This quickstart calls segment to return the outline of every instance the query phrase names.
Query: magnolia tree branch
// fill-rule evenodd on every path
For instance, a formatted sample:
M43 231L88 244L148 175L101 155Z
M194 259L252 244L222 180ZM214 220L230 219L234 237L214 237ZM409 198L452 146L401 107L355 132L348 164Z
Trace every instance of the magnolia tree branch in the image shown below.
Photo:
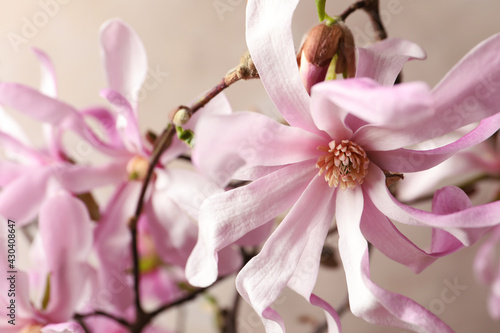
M171 144L175 133L175 127L170 123L154 144L154 149L150 159L149 165L146 176L144 179L140 194L138 199L134 216L130 219L129 224L131 235L131 249L133 260L134 292L134 300L136 312L136 320L131 327L131 332L141 332L144 327L149 323L151 319L159 313L176 304L169 305L159 309L151 313L146 313L142 306L140 296L140 284L139 255L137 237L137 225L144 206L144 199L155 168L158 163L161 156L168 148ZM234 83L242 79L250 79L259 77L248 52L241 59L239 65L234 69L228 72L219 84L206 93L203 97L189 108L189 117L202 108L221 92ZM182 301L185 301L195 297L198 293L194 293L190 298ZM175 110L185 109L185 107L181 106ZM175 117L175 113L171 116Z
M375 29L377 32L378 36L378 40L383 40L387 38L387 33L384 26L380 15L379 6L379 0L365 0L366 6L363 8L365 12L367 12L371 19Z
M379 6L379 0L362 0L354 3L349 6L343 13L338 16L344 21L353 13L359 9L362 9L369 15L373 25L377 33L377 39L382 40L387 38L387 33L384 26L380 15Z
M365 6L367 5L365 0L360 0L362 1L358 1L352 4L340 15L339 16L343 22L344 21L345 21L347 17L357 10L363 8L367 7Z

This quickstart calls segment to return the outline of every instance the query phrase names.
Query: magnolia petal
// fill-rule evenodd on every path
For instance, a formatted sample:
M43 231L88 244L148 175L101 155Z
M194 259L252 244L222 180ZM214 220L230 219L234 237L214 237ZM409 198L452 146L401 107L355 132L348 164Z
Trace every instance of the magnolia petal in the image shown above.
M313 294L313 289L315 285L319 271L322 249L332 221L335 214L335 209L331 204L335 198L331 196L330 203L326 208L327 214L327 218L322 217L319 223L309 232L307 243L302 253L296 268L287 285L290 288L305 298L310 304L321 307L324 311L327 318L328 328L328 333L341 332L341 326L340 318L334 308L319 297ZM327 198L332 194L327 192L326 196ZM332 192L332 189L328 188L326 191ZM318 192L318 196L325 195Z
M335 80L324 82L318 85L322 87L323 94L335 104L339 108L357 117L377 126L386 125L392 128L401 127L422 119L432 113L430 90L426 84L419 82L404 83L391 87L382 86L370 79L366 78L356 78L358 79L339 80Z
M331 89L330 85L320 84L316 84L312 92L311 111L313 119L317 128L326 132L331 140L339 141L351 138L353 133L351 129L346 126L345 122L348 112L340 107L331 100L329 96Z
M130 238L130 234L128 226L129 219L133 216L135 207L141 188L141 182L131 181L119 186L107 206L94 232L95 242L95 247L98 255L99 265L99 278L102 288L112 288L117 291L112 294L109 303L115 308L120 311L125 311L132 303L132 290L128 283L127 271L131 266L130 260L131 256L129 250ZM100 307L110 306L107 302Z
M47 160L47 156L36 150L29 145L27 145L9 134L5 132L0 131L0 145L3 149L7 158L17 161L24 164L41 164Z
M360 227L363 234L371 244L389 258L406 266L416 273L420 272L435 261L439 256L427 253L412 242L394 226L394 224L376 209L370 201L366 200L363 212L363 216Z
M40 121L48 123L54 126L59 126L63 128L75 130L79 134L85 133L85 126L83 121L77 110L65 103L45 95L38 91L23 85L14 83L0 82L0 103L18 110L24 114Z
M40 62L41 76L40 91L44 94L55 99L57 96L57 83L54 65L48 55L40 49L33 47L32 50ZM62 159L63 152L62 135L61 130L54 127L48 124L43 124L43 132L50 154L57 159Z
M54 169L53 176L58 180L62 187L73 193L81 193L88 192L99 187L111 184L116 184L127 180L126 164L127 160L117 160L102 166L69 165L69 164Z
M41 74L41 78L40 91L46 95L55 98L57 95L57 83L55 69L53 64L50 58L46 53L41 50L37 48L33 47L32 50L38 59L40 63Z
M0 187L4 187L16 179L24 174L31 172L31 171L37 167L33 167L22 165L8 161L0 160Z
M39 222L39 229L46 258L50 272L51 286L50 298L47 308L44 312L44 316L50 318L52 322L62 322L72 318L82 294L82 290L89 272L86 262L90 253L92 245L92 238L91 221L85 205L79 200L67 193L62 192L54 195L46 201L40 209Z
M0 106L0 131L13 138L19 142L26 146L32 146L28 137L20 125Z
M157 174L158 178L156 184L156 188L165 192L166 195L174 202L189 216L195 221L198 221L199 213L202 203L210 196L224 192L221 188L205 178L200 174L192 170L171 168L166 170L157 170Z
M500 243L500 226L497 226L492 230L491 235L481 246L478 250L474 262L474 270L476 277L481 283L486 284L490 284L494 281L496 272L495 269L496 265L495 260L495 248L499 241Z
M488 300L488 311L491 317L496 320L500 319L500 266L498 266L497 269L496 279L494 281L491 286L490 293Z
M417 82L401 84L393 87L385 87L368 78L358 78L360 79L337 80L328 81L313 86L313 98L317 90L322 98L330 101L330 105L323 103L322 110L312 109L316 117L322 113L334 112L339 119L345 121L346 115L349 114L369 123L356 130L351 139L360 145L366 150L400 148L400 142L394 142L394 138L388 139L388 135L393 131L397 133L404 130L404 134L412 139L415 124L420 124L433 114L432 100L429 88L423 83ZM333 115L326 115L315 121L318 125L329 131L333 138L338 136L342 139L351 137L335 118L328 120ZM408 124L412 124L412 129L408 128ZM380 131L386 136L378 135ZM326 125L320 124L326 120ZM335 132L341 130L340 135Z
M50 324L43 327L40 330L41 333L83 333L85 332L83 328L78 323L74 322L66 322L64 323L54 324Z
M495 202L447 214L437 214L424 211L411 207L405 205L396 200L389 191L385 183L385 175L379 168L371 165L363 185L364 190L374 204L384 215L393 220L408 225L433 227L441 229L450 233L459 240L463 245L469 245L475 241L477 237L472 229L480 227L489 227L500 223L500 201Z
M435 333L452 332L454 331L430 312L410 299L398 294L387 291L373 283L370 278L368 248L367 243L362 234L360 228L364 203L362 190L358 187L352 190L340 191L337 196L337 224L339 236L339 249L346 276L349 298L350 309L353 314L373 324L398 327L419 332Z
M186 275L190 283L197 286L207 286L214 282L217 276L217 251L238 240L244 235L269 221L293 205L306 187L315 171L314 165L309 166L307 162L303 162L285 167L248 185L210 197L203 204L200 211L198 241L189 258L186 269ZM259 210L254 209L259 206Z
M164 262L182 267L185 267L189 255L196 244L197 234L197 228L196 221L191 219L170 197L167 191L163 190L156 190L154 194L145 206L145 212L157 253Z
M14 180L0 192L0 215L13 220L21 226L30 222L38 215L39 208L46 195L48 182L51 172L51 168L39 168Z
M102 97L106 98L113 106L117 112L116 123L116 127L126 148L133 153L140 153L143 149L142 139L139 127L137 116L134 112L133 106L129 103L127 99L117 91L108 89L103 89L100 93Z
M15 325L23 325L23 322L31 321L34 311L32 304L30 301L30 279L27 273L22 270L16 268L17 273L15 277L16 291L15 296L16 318ZM11 280L7 279L10 277L7 272L12 270L9 267L8 256L1 256L0 261L0 268L5 273L5 277L0 280L0 289L6 291L10 289ZM11 298L9 297L7 292L0 294L0 305L2 309L1 313L4 317L9 314L8 306ZM3 240L0 244L0 250L8 254L8 242ZM7 332L6 327L12 327L7 320L0 322L0 329ZM7 219L0 218L0 223L7 228ZM7 239L7 234L6 232L1 235ZM15 228L20 227L16 224ZM13 332L18 332L18 330L14 330Z
M139 91L146 77L148 69L147 55L144 47L137 33L128 25L119 19L113 19L106 22L101 26L100 35L100 39L102 51L102 56L107 77L109 89L116 91L127 99L134 110L137 104L138 96Z
M283 125L261 114L249 112L238 112L238 113L226 116L220 116L206 117L201 125L196 128L197 140L193 155L193 163L209 178L213 180L220 186L224 186L237 169L243 166L267 166L282 165L299 162L320 156L317 150L318 145L325 144L325 139L298 128ZM218 149L213 149L214 145Z
M498 112L500 105L498 94L500 90L500 59L497 52L500 47L500 34L496 34L477 45L455 65L433 90L433 96L435 101L436 109L440 111L432 121L440 124L443 134L455 129L482 119Z
M367 142L373 141L377 144L370 149L385 150L403 147L438 137L461 127L481 120L497 113L500 107L500 103L497 97L500 89L500 61L496 52L500 46L500 35L497 34L477 46L456 65L434 89L431 94L432 98L432 108L434 112L426 115L422 122L408 122L412 128L402 128L397 131L391 130L390 127L374 128L368 126L363 134ZM363 146L361 142L357 142Z
M253 181L268 175L278 170L284 166L279 165L277 166L258 166L246 167L244 166L235 172L232 178L236 180L245 181ZM230 186L230 184L227 185Z
M462 248L463 244L445 230L433 229L432 243L430 252L426 252L413 243L398 230L391 221L376 208L370 200L365 200L363 215L361 223L361 229L367 240L388 257L408 267L416 273L420 273L422 271L440 257L450 254ZM447 214L466 209L471 207L472 205L466 194L454 187L448 187L436 192L433 205L433 212L437 214ZM472 242L478 239L486 230L479 228L481 230L470 230L470 236Z
M112 112L105 108L99 107L94 107L82 110L81 113L84 117L88 117L93 119L98 122L97 130L95 131L102 133L102 135L106 140L109 145L117 150L124 150L124 148L119 132L117 131L116 124L117 119L116 115Z
M37 120L62 129L67 129L73 131L103 151L112 153L114 149L109 147L99 139L91 129L85 122L82 115L74 108L68 104L43 94L40 92L22 84L0 82L0 104L11 107L24 114Z
M246 20L246 38L249 51L264 87L279 111L290 125L302 128L313 133L318 133L309 113L309 106L310 98L302 82L297 63L291 28L292 16L299 0L251 0L247 2Z
M393 85L406 62L413 59L424 60L426 55L423 49L415 43L403 39L395 38L389 38L373 44L365 48L361 47L357 48L358 52L358 61L356 77L366 77L371 78L385 86L389 86Z
M289 283L303 296L308 300L311 296L311 292L316 280L319 263L318 250L320 253L329 226L333 220L334 212L331 208L334 192L321 177L315 177L309 184L285 218L267 241L259 254L250 260L240 272L236 279L236 286L239 292L262 318L266 326L274 325L266 321L271 320L276 321L281 327L282 321L278 314L273 311L269 317L266 311L278 297ZM314 270L308 271L305 267L311 265L309 261L313 261ZM306 250L306 246L314 247ZM304 282L305 287L299 285ZM311 206L311 200L315 202ZM282 332L286 332L283 327Z
M471 147L487 139L500 128L500 113L482 120L477 127L463 136L459 139L447 145L438 148L427 150L395 149L397 150L368 152L369 159L377 164L380 168L394 172L416 172L428 169L444 161L458 151Z

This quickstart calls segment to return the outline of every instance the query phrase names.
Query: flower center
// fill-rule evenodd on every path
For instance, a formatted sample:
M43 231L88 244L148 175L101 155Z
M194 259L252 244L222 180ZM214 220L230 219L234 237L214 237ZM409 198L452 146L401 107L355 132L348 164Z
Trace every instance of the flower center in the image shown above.
M129 180L142 180L146 177L147 171L149 167L149 161L145 157L139 156L134 156L136 157L131 158L127 164L126 168L129 178Z
M370 162L364 149L357 144L348 140L342 140L338 145L335 141L331 141L328 146L322 145L316 149L326 153L319 157L315 167L320 168L318 175L325 173L325 179L330 187L340 187L343 191L347 188L355 188L357 184L362 184L367 173Z

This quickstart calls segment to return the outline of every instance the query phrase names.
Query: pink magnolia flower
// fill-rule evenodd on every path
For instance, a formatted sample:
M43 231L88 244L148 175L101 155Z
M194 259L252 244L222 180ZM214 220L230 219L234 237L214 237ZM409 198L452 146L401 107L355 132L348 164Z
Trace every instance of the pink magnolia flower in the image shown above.
M100 34L102 52L109 88L102 91L102 95L111 103L117 113L111 115L105 114L106 118L111 119L118 136L118 140L125 149L125 158L118 157L121 161L123 168L127 168L129 175L139 175L138 179L123 179L104 211L95 233L96 241L96 249L100 262L100 279L102 286L118 279L121 286L127 286L112 294L108 310L124 312L132 305L131 282L125 273L131 267L129 219L133 216L142 184L142 180L148 167L148 162L153 148L143 137L139 129L137 101L137 97L148 70L147 58L144 47L138 36L130 27L120 20L114 19L103 24ZM189 148L185 143L175 137L170 147L162 156L156 169L153 184L146 196L146 204L138 225L147 224L154 242L155 249L163 262L183 268L197 237L197 212L202 201L196 199L222 190L192 170L165 167L180 155L187 152ZM220 96L194 115L186 129L192 128L204 114L219 114L227 109L225 96ZM241 257L235 250L229 249L225 252L232 253L235 259L223 268L222 271L232 271L241 265ZM162 272L158 271L153 274L161 276Z
M73 193L85 193L94 188L115 182L119 179L124 177L124 171L120 172L116 163L112 163L102 166L73 165L62 143L62 134L64 130L69 128L76 129L79 134L86 137L94 142L105 152L109 153L113 151L110 146L99 139L84 122L83 117L79 112L68 105L55 99L57 88L55 76L52 63L46 54L39 50L35 49L35 54L42 64L42 84L40 92L34 89L14 83L0 83L0 103L14 108L36 119L46 122L44 129L47 146L38 148L33 146L19 125L4 111L0 109L0 143L7 158L0 161L0 185L3 189L0 195L0 215L14 220L22 226L32 221L36 216L42 203L48 196L50 186L53 182ZM89 173L93 173L94 177L88 177Z
M40 210L38 222L39 229L31 250L33 265L32 269L28 271L17 267L18 261L14 262L14 270L11 262L7 262L7 257L3 255L0 264L3 271L16 271L13 280L2 279L0 283L4 290L9 290L11 282L15 281L15 296L15 318L9 317L11 300L6 292L0 296L0 301L4 318L14 319L15 326L10 324L4 319L0 324L1 332L15 332L32 327L39 327L42 332L69 332L82 333L83 329L76 323L72 321L74 315L92 294L92 286L91 282L95 273L92 267L87 262L91 249L92 241L92 224L86 208L82 202L63 190L60 190L44 202ZM2 242L2 250L7 254L7 242Z
M405 224L445 229L466 245L476 238L466 227L486 227L499 223L498 214L500 202L442 214L429 213L400 204L387 189L384 170L395 172L416 172L437 165L456 152L485 140L500 127L499 101L493 93L481 95L470 109L464 109L470 99L475 97L481 80L489 79L494 90L500 79L500 58L496 52L500 46L500 36L495 36L482 43L462 60L432 92L424 83L410 83L386 88L369 79L358 79L326 82L314 86L310 98L302 84L297 67L290 28L291 17L297 1L249 1L247 9L247 40L250 52L268 94L290 126L282 125L262 115L244 112L205 119L204 126L196 129L198 139L194 159L214 179L224 180L222 176L237 171L234 177L253 180L250 185L210 197L202 206L199 223L200 231L198 241L188 261L187 276L192 285L209 286L217 277L217 252L246 233L291 207L290 211L265 244L260 253L243 268L236 279L237 289L261 316L267 331L285 331L281 317L270 306L286 286L293 289L313 304L321 306L330 314L330 332L340 330L340 323L333 309L312 292L318 272L321 249L332 220L336 217L339 239L339 249L346 276L351 311L371 323L394 326L421 332L452 332L450 328L427 310L404 296L387 291L370 280L367 240L389 257L419 272L435 260L434 256L423 251L398 231L389 218ZM445 134L463 126L481 120L477 127L453 143L431 150L421 151L402 148ZM394 82L397 72L385 70L385 80Z
M154 248L163 263L176 266L184 269L189 254L196 243L199 208L204 199L210 195L223 192L223 189L193 170L177 168L166 166L180 155L188 152L190 148L175 136L172 143L160 159L160 163L155 167L153 180L146 197L144 212L139 220L139 226L146 223L149 231L154 244ZM144 176L152 150L148 142L144 140L139 130L137 100L139 90L146 76L148 68L144 46L135 32L127 25L119 20L110 20L101 27L100 37L103 57L109 88L102 91L102 95L110 102L116 111L116 115L105 115L116 127L119 139L126 152L121 166ZM142 183L130 179L121 181L105 209L95 233L96 242L95 246L100 262L100 279L102 286L106 286L109 282L118 280L122 286L130 286L131 281L125 274L131 267L129 220L134 214ZM200 119L209 115L228 114L231 110L224 95L219 95L193 116L185 128L193 129ZM112 293L108 311L126 312L130 307L132 300L131 288L124 287ZM220 271L222 275L233 272L241 267L242 261L241 254L237 248L228 247L223 254L227 260L221 262ZM145 277L157 282L166 271L159 269ZM250 236L252 245L261 241L262 237L260 230ZM172 300L173 295L164 295L162 301ZM170 281L162 281L168 285Z

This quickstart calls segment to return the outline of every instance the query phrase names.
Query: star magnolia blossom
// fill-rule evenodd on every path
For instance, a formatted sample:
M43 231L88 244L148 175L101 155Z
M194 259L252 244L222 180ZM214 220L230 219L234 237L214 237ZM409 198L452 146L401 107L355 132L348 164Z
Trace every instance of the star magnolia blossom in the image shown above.
M71 321L74 314L81 309L84 301L89 298L92 291L90 282L95 278L95 272L87 261L91 250L92 240L92 225L86 208L82 202L61 189L44 202L39 213L39 230L30 250L33 263L32 270L17 269L16 280L16 310L15 327L5 320L0 323L1 332L17 332L31 329L45 333L62 332L83 333L83 329L76 323ZM0 296L3 317L8 319L10 299L6 294ZM5 255L0 262L1 269L5 272L10 270ZM4 278L0 283L3 290L8 290L10 281ZM2 249L7 254L7 242L3 242ZM8 221L2 221L5 226ZM50 280L50 289L47 287Z
M291 207L290 211L267 241L259 254L242 269L236 280L237 289L261 316L268 333L285 331L283 320L270 306L287 285L313 304L321 306L330 314L329 332L341 330L338 317L330 306L312 293L318 272L321 250L331 223L335 215L339 236L339 249L346 276L351 312L372 323L395 326L419 332L453 332L450 328L427 310L406 297L388 291L374 284L370 278L367 240L389 257L419 272L436 259L433 253L426 253L401 234L388 218L409 225L436 227L444 229L465 244L473 242L477 235L466 227L486 227L499 223L500 202L442 214L428 213L401 204L388 192L384 170L395 172L415 172L429 168L445 160L457 151L481 142L500 128L499 100L494 92L500 84L500 36L494 36L471 51L432 92L424 83L409 83L387 88L368 78L326 82L314 85L310 98L301 82L297 67L290 28L291 17L297 1L277 1L249 1L247 9L247 41L252 58L269 95L290 126L282 125L262 115L244 112L206 119L203 126L196 129L197 141L194 160L209 175L220 181L237 169L235 177L254 180L250 185L210 197L202 206L199 223L200 230L197 244L188 261L187 274L190 283L199 286L209 286L217 277L217 252L246 233ZM402 148L439 136L476 121L482 121L477 127L453 143L432 150L420 151ZM397 71L385 70L386 80L394 82ZM442 240L440 251L446 251L448 242L449 233ZM437 206L435 211L447 211Z
M44 132L47 146L43 148L33 146L21 128L7 113L0 109L0 145L8 159L0 160L0 185L2 189L0 196L0 215L14 220L21 226L33 221L43 203L50 195L51 184L64 188L73 193L84 193L94 188L115 182L124 177L125 173L119 170L119 164L113 163L99 167L73 164L69 159L62 142L62 134L65 127L73 127L81 135L100 146L102 151L106 153L112 153L113 149L93 134L85 123L82 114L54 98L57 93L57 86L52 63L46 54L34 48L34 52L40 61L42 72L42 80L41 91L13 83L0 83L0 103L17 109L36 119L44 121ZM92 172L93 177L87 177Z
M102 91L102 95L111 103L116 111L116 116L106 116L112 118L121 143L128 155L126 159L121 159L122 167L126 167L130 175L138 176L138 181L130 180L122 181L106 208L96 230L96 247L101 263L101 282L105 284L116 279L127 287L112 295L111 303L117 310L126 311L132 304L132 290L124 273L130 268L130 233L126 222L133 216L142 185L142 179L145 175L152 150L139 132L137 97L148 70L147 59L144 47L136 33L127 25L119 20L110 20L102 26L100 36L104 65L108 80L109 88ZM139 225L146 223L151 233L155 249L163 262L183 268L196 240L197 234L197 220L199 207L206 196L224 191L194 171L182 169L166 168L166 166L180 155L187 152L190 148L175 136L171 145L161 157L159 165L155 169L155 175L151 189L146 195L146 202L144 212L139 221ZM208 114L220 114L220 110L227 110L225 97L221 95L195 114L186 128L190 129L203 117ZM241 256L235 249L229 248L225 251L228 259L221 265L221 274L225 274L241 267ZM147 276L151 280L158 280L153 276L161 277L164 271L156 270Z
M40 91L16 83L0 83L0 103L46 123L51 131L49 152L39 152L22 143L21 131L7 114L0 114L10 133L0 133L0 142L6 149L7 154L17 152L23 162L28 158L29 167L19 167L12 161L0 161L0 185L4 186L0 196L0 215L15 220L21 225L32 221L45 201L50 199L52 183L73 193L82 193L107 184L118 184L116 190L107 206L102 209L102 213L94 233L94 246L99 263L98 293L86 304L88 309L95 309L126 312L132 316L132 290L127 272L130 268L130 234L127 223L133 215L148 163L152 148L140 135L138 120L137 97L148 70L147 60L144 47L136 33L121 20L111 20L103 25L101 32L102 53L109 86L101 93L112 104L116 112L100 107L91 108L80 111L55 98L57 86L52 63L45 54L37 50L36 55L41 59L44 83ZM224 191L192 170L165 169L167 164L190 149L185 143L174 137L173 143L161 158L155 173L153 189L147 193L145 206L139 224L147 223L152 233L156 251L163 261L183 268L197 237L196 223L199 207L206 196ZM113 160L103 167L86 166L70 163L61 140L61 132L69 129ZM227 110L225 97L221 95L193 116L187 128L194 126L202 114L218 114L220 110ZM222 264L221 275L241 267L241 254L235 249L228 248L225 252L227 260ZM102 126L102 139L86 124L85 119L97 120ZM158 270L147 276L146 280L157 280L164 272ZM103 296L99 292L113 290L112 294L106 293L106 302L102 302ZM249 240L252 245L259 241L258 237ZM172 295L161 295L163 299L171 299Z

